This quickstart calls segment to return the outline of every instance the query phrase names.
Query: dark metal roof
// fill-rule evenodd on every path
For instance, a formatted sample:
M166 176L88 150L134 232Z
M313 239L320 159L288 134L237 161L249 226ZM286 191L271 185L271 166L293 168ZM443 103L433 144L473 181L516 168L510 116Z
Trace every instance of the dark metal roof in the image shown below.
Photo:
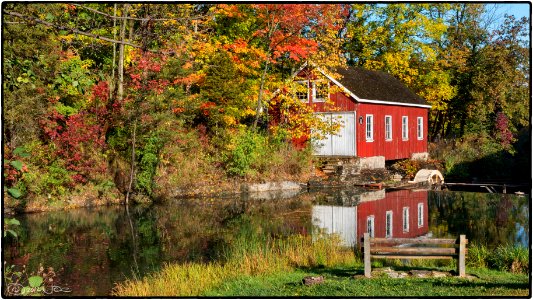
M339 81L342 85L358 97L362 99L395 102L422 105L429 105L426 101L407 88L401 81L389 74L379 71L374 71L368 70L358 67L350 67L348 68L340 68L335 71L343 76Z

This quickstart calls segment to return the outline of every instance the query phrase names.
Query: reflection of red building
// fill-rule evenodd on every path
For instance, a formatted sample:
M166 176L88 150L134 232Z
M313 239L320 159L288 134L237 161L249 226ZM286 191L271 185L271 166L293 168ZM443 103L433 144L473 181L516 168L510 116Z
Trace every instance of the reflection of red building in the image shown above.
M412 190L399 190L386 193L384 198L375 200L365 200L363 196L360 203L357 207L357 237L359 241L362 238L364 233L368 231L375 237L410 238L421 236L428 232L428 222L427 191L423 190L414 191Z
M349 207L343 206L315 205L313 209L313 224L326 233L335 233L339 235L346 246L353 246L359 242L367 230L374 237L409 238L419 237L428 233L428 221L427 190L402 190L387 192L381 190L379 191L366 192L358 196L358 205Z

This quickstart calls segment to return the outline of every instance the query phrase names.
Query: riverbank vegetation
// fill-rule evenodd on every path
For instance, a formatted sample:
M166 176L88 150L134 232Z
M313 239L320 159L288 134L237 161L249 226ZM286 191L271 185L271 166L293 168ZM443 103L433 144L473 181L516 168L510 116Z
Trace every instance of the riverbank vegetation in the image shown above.
M529 250L525 246L511 245L500 245L493 249L481 244L470 244L466 262L469 279L453 277L437 278L388 278L381 276L370 279L363 279L364 266L361 252L342 245L339 236L319 233L285 235L287 220L272 223L268 220L272 217L261 217L264 213L253 218L241 215L227 223L229 231L222 235L226 241L217 253L216 260L208 262L169 263L160 270L140 278L133 278L117 284L112 293L116 296L139 296L144 297L165 296L321 296L388 295L397 289L384 289L384 286L404 285L401 296L442 296L467 295L471 296L506 295L527 295L529 291L528 275L529 269ZM456 260L413 260L406 264L399 260L378 260L373 262L373 268L390 267L396 270L436 270L454 273L456 269ZM312 287L306 287L301 283L304 276L325 276L325 283ZM434 288L426 289L429 285Z
M528 144L521 136L528 137L530 88L529 81L528 20L502 16L496 23L494 6L482 3L376 4L273 4L31 3L5 3L3 7L3 168L5 205L22 210L73 207L123 201L143 201L180 195L201 194L239 189L241 183L281 179L306 180L313 172L309 146L302 153L288 142L305 136L309 127L331 131L290 93L281 98L282 104L269 101L277 90L294 90L290 77L306 60L329 71L347 64L387 72L395 76L431 104L428 139L436 142L435 158L444 161L448 175L475 176L467 164L477 162L494 165L513 159L517 167L529 165ZM283 122L270 124L268 112L273 105L282 109ZM469 149L483 150L474 154Z
M529 253L527 248L518 246L501 246L494 252L488 251L482 246L472 246L467 257L467 273L471 278L446 277L442 278L388 278L383 276L367 279L363 276L364 268L360 253L355 254L351 249L339 246L339 240L334 236L325 236L313 240L310 236L292 236L285 240L277 239L268 239L265 244L265 236L253 235L244 235L233 244L225 262L207 263L169 264L160 271L144 277L117 284L113 294L117 296L139 296L144 297L167 296L414 296L525 296L530 294L528 279L529 265ZM455 262L422 261L416 260L406 266L398 260L373 262L374 267L391 266L395 269L435 269L449 272L455 269ZM302 285L302 279L307 276L325 276L325 283L310 287Z

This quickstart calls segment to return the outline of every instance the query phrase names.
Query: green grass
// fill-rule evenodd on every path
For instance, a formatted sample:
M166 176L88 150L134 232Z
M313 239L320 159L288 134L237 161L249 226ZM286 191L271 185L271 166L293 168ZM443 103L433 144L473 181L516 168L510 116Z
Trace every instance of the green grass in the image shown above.
M352 250L341 247L338 236L328 236L314 239L310 236L296 235L283 238L273 238L265 235L261 227L251 226L252 218L240 218L237 232L229 242L228 247L221 251L221 261L209 263L170 264L158 272L139 279L129 280L117 284L113 292L114 296L156 297L161 296L284 296L342 296L346 297L355 296L411 297L430 296L528 296L530 292L528 279L529 265L529 251L518 247L502 246L495 250L493 255L483 247L474 246L467 260L467 274L475 276L471 278L448 277L440 278L389 278L385 275L369 279L363 277L364 270L360 255L354 255ZM406 271L416 269L451 271L455 269L455 262L445 261L414 260L405 266L400 260L373 261L373 267L390 266L394 269ZM304 276L325 276L325 284L306 286L300 284ZM486 265L499 267L500 271L486 269Z
M473 275L477 278L469 279L456 277L436 278L407 278L397 279L382 277L367 279L362 276L363 270L350 267L334 267L330 268L318 268L305 270L301 269L285 272L279 272L265 276L242 276L236 279L226 282L215 288L209 290L201 295L210 297L229 296L237 297L242 296L298 297L302 296L319 297L333 296L338 297L372 297L376 296L391 297L405 297L476 296L480 297L493 296L524 297L530 295L530 286L527 275L477 269L468 270L468 274ZM304 276L318 276L324 276L325 283L311 286L306 286L301 283Z
M310 236L295 235L286 239L278 239L268 240L263 246L258 246L257 239L260 232L253 233L248 230L244 230L239 235L238 239L234 240L231 248L223 252L226 258L226 262L205 263L169 264L160 271L140 279L127 280L116 285L112 295L121 297L128 296L143 297L166 296L197 296L222 284L243 276L262 276L292 270L296 268L312 268L320 266L331 267L337 264L357 264L362 265L360 261L355 258L351 250L339 247L339 237L321 238L313 240ZM249 238L249 242L245 243L245 238Z

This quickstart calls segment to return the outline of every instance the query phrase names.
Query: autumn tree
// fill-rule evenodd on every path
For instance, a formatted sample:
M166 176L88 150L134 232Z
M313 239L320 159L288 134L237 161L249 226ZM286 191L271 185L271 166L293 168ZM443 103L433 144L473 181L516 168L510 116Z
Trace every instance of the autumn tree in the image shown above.
M219 5L219 13L224 18L221 24L230 26L221 30L227 34L224 38L228 44L248 49L256 53L253 64L258 81L256 89L256 114L253 126L256 127L265 106L265 94L280 87L281 74L272 71L282 68L287 68L294 71L296 67L309 59L314 59L316 63L331 67L342 64L340 54L332 49L338 49L338 39L334 39L343 23L341 6L332 5L300 4L255 4L253 5ZM233 32L240 32L237 38ZM243 53L242 49L234 54ZM288 77L285 72L284 78ZM277 82L277 86L272 84Z
M430 124L438 122L441 114L446 111L450 100L455 96L456 92L448 66L449 62L446 56L446 33L448 29L448 17L451 8L449 4L440 4L436 3L426 4L352 4L352 16L348 23L348 29L346 35L347 41L344 46L347 51L348 63L369 69L382 70L398 78L427 101L432 107L430 114Z

